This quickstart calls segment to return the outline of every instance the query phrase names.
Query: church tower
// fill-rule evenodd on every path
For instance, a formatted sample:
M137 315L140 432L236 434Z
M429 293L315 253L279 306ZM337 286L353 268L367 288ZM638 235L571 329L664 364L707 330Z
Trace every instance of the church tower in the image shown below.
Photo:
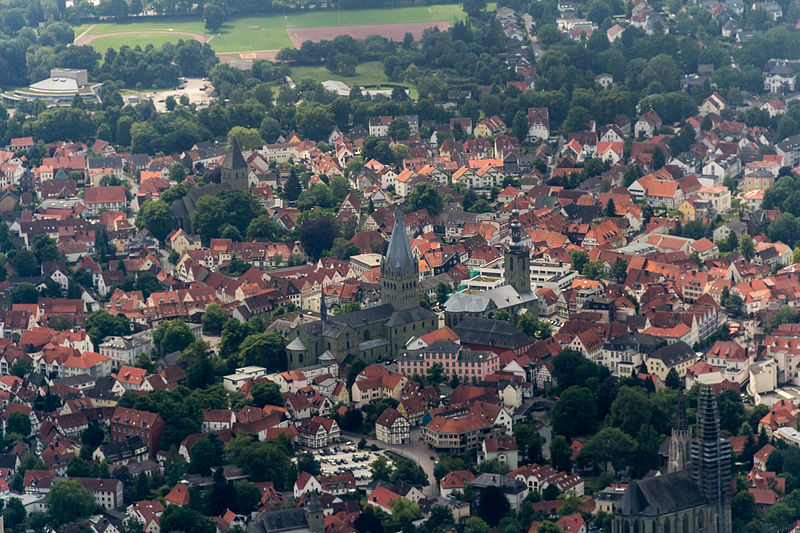
M670 473L683 471L688 467L691 436L691 432L688 426L683 391L679 389L677 402L675 419L670 439L669 448L669 460L666 471Z
M381 295L382 303L391 305L397 311L415 308L419 306L418 280L418 264L412 254L402 215L398 206L395 216L395 220L386 255L383 260L381 276Z
M515 201L514 210L512 211L511 232L512 241L509 249L505 255L505 279L506 283L514 288L518 293L531 292L530 269L530 258L521 241L521 225L519 221L519 212Z
M224 157L221 167L221 184L229 183L231 190L237 190L248 191L248 168L237 142L234 137L230 148Z
M311 533L325 533L325 527L324 512L316 493L312 493L309 503L305 506L304 510L306 517L306 521L308 529Z
M719 533L730 533L732 528L731 519L731 495L732 491L731 474L731 446L729 440L720 438L720 420L716 398L711 388L707 386L701 386L699 393L696 426L696 436L691 445L692 477L698 487L709 503L717 526L715 530Z

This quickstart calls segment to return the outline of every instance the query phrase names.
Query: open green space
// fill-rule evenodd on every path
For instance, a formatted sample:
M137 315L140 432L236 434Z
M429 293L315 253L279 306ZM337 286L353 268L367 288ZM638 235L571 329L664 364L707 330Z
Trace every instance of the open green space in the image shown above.
M124 44L133 47L137 45L143 48L150 44L156 47L159 47L168 42L175 43L182 39L187 41L193 37L182 34L162 34L141 32L143 33L120 35L111 35L99 37L90 43L96 50L102 54L109 48L120 49Z
M313 67L293 67L291 75L293 80L296 82L303 79L311 79L320 83L327 80L339 80L351 87L354 85L377 85L390 82L384 72L382 63L377 61L359 64L356 68L356 75L351 77L342 76L329 70L323 66Z
M234 18L226 22L219 33L213 35L210 44L215 51L222 53L263 50L274 50L293 46L286 32L286 28L305 28L339 26L431 22L454 22L465 17L460 5L454 4L380 9L346 10L331 10L285 15L276 15ZM89 35L103 35L122 32L131 32L135 33L97 38L89 44L102 52L109 47L131 46L152 44L159 46L166 42L175 42L189 37L178 33L174 35L150 33L154 30L195 33L209 36L200 17L176 17L156 20L136 21L113 24L108 23L98 24L91 29ZM84 25L75 28L76 37L90 26Z

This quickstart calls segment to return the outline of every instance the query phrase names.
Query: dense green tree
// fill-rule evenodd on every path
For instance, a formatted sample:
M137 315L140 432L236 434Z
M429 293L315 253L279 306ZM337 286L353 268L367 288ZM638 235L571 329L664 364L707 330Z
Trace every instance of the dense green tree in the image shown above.
M29 416L19 411L15 411L9 415L6 424L6 433L10 435L18 435L26 439L31 433L31 422Z
M96 506L94 496L76 480L65 480L54 482L47 494L48 512L51 519L57 524L67 523L79 518L88 516L95 510Z
M206 341L200 340L193 340L183 351L178 362L186 371L186 386L191 389L204 388L212 384L215 380L213 365L211 361L212 353L210 345Z
M159 521L160 529L165 533L173 532L192 533L215 533L217 529L215 524L211 520L192 508L173 505L167 505Z
M239 360L243 366L252 365L265 367L268 372L274 372L283 371L288 368L288 362L285 347L285 342L282 336L276 332L263 333L258 333L247 336L241 344L239 352Z
M225 311L218 304L212 303L207 306L203 314L202 319L203 332L206 334L215 335L219 335L227 318Z
M556 470L563 471L570 471L572 466L571 460L572 450L566 438L561 435L557 435L552 438L550 445L550 455L551 463Z
M429 183L418 183L408 196L407 200L410 211L416 211L422 209L426 209L432 218L442 212L443 206L442 198L435 186Z
M270 382L259 382L253 386L251 393L254 405L260 408L266 405L270 405L283 406L283 398L280 392L280 389L277 384Z
M103 310L99 310L91 314L88 318L86 324L86 330L94 345L98 347L107 336L124 336L130 334L130 323L127 318L122 315L118 315L114 316Z
M185 350L191 343L195 341L195 337L187 324L181 320L176 319L163 322L153 330L153 341L156 348L162 354Z

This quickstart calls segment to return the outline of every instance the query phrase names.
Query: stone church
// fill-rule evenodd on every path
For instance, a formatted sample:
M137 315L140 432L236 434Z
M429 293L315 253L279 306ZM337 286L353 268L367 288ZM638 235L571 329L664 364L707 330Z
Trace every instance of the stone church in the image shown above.
M369 363L390 355L397 354L411 337L424 334L439 328L436 314L419 306L418 265L412 254L402 215L398 209L387 252L382 262L381 281L381 305L331 317L327 316L325 305L321 306L321 319L300 325L291 332L287 352L290 369L316 364L321 354L329 350L338 362L360 358Z
M230 148L224 156L220 169L220 184L213 183L200 187L191 188L185 196L174 201L171 205L171 213L176 222L176 226L192 234L192 226L191 217L195 210L197 200L203 196L215 196L225 191L234 190L248 191L249 170L237 142L234 137Z
M614 507L612 533L731 533L731 498L732 494L731 471L731 450L730 441L719 437L720 419L715 395L709 387L703 386L699 393L695 437L691 441L682 396L679 397L674 427L669 442L669 456L667 473L632 482L619 502Z
M444 306L445 314L445 324L449 327L454 327L466 317L479 317L493 319L498 311L507 311L512 317L528 312L536 316L538 312L538 295L532 289L530 275L530 257L521 240L521 225L519 221L519 212L515 207L512 213L511 232L511 244L504 258L504 273L505 285L477 293L457 292L450 296Z

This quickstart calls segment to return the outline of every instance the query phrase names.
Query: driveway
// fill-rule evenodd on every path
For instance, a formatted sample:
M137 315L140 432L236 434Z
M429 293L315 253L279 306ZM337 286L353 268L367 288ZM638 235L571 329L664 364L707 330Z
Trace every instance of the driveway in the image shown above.
M421 466L428 477L429 485L423 488L423 494L428 497L435 497L439 496L439 489L438 484L433 474L435 464L431 457L432 456L438 459L438 454L427 446L422 439L421 427L414 427L410 433L410 443L401 445L389 445L378 440L361 434L342 431L342 435L356 442L358 442L363 437L369 445L373 444L384 450L389 450L405 457Z

